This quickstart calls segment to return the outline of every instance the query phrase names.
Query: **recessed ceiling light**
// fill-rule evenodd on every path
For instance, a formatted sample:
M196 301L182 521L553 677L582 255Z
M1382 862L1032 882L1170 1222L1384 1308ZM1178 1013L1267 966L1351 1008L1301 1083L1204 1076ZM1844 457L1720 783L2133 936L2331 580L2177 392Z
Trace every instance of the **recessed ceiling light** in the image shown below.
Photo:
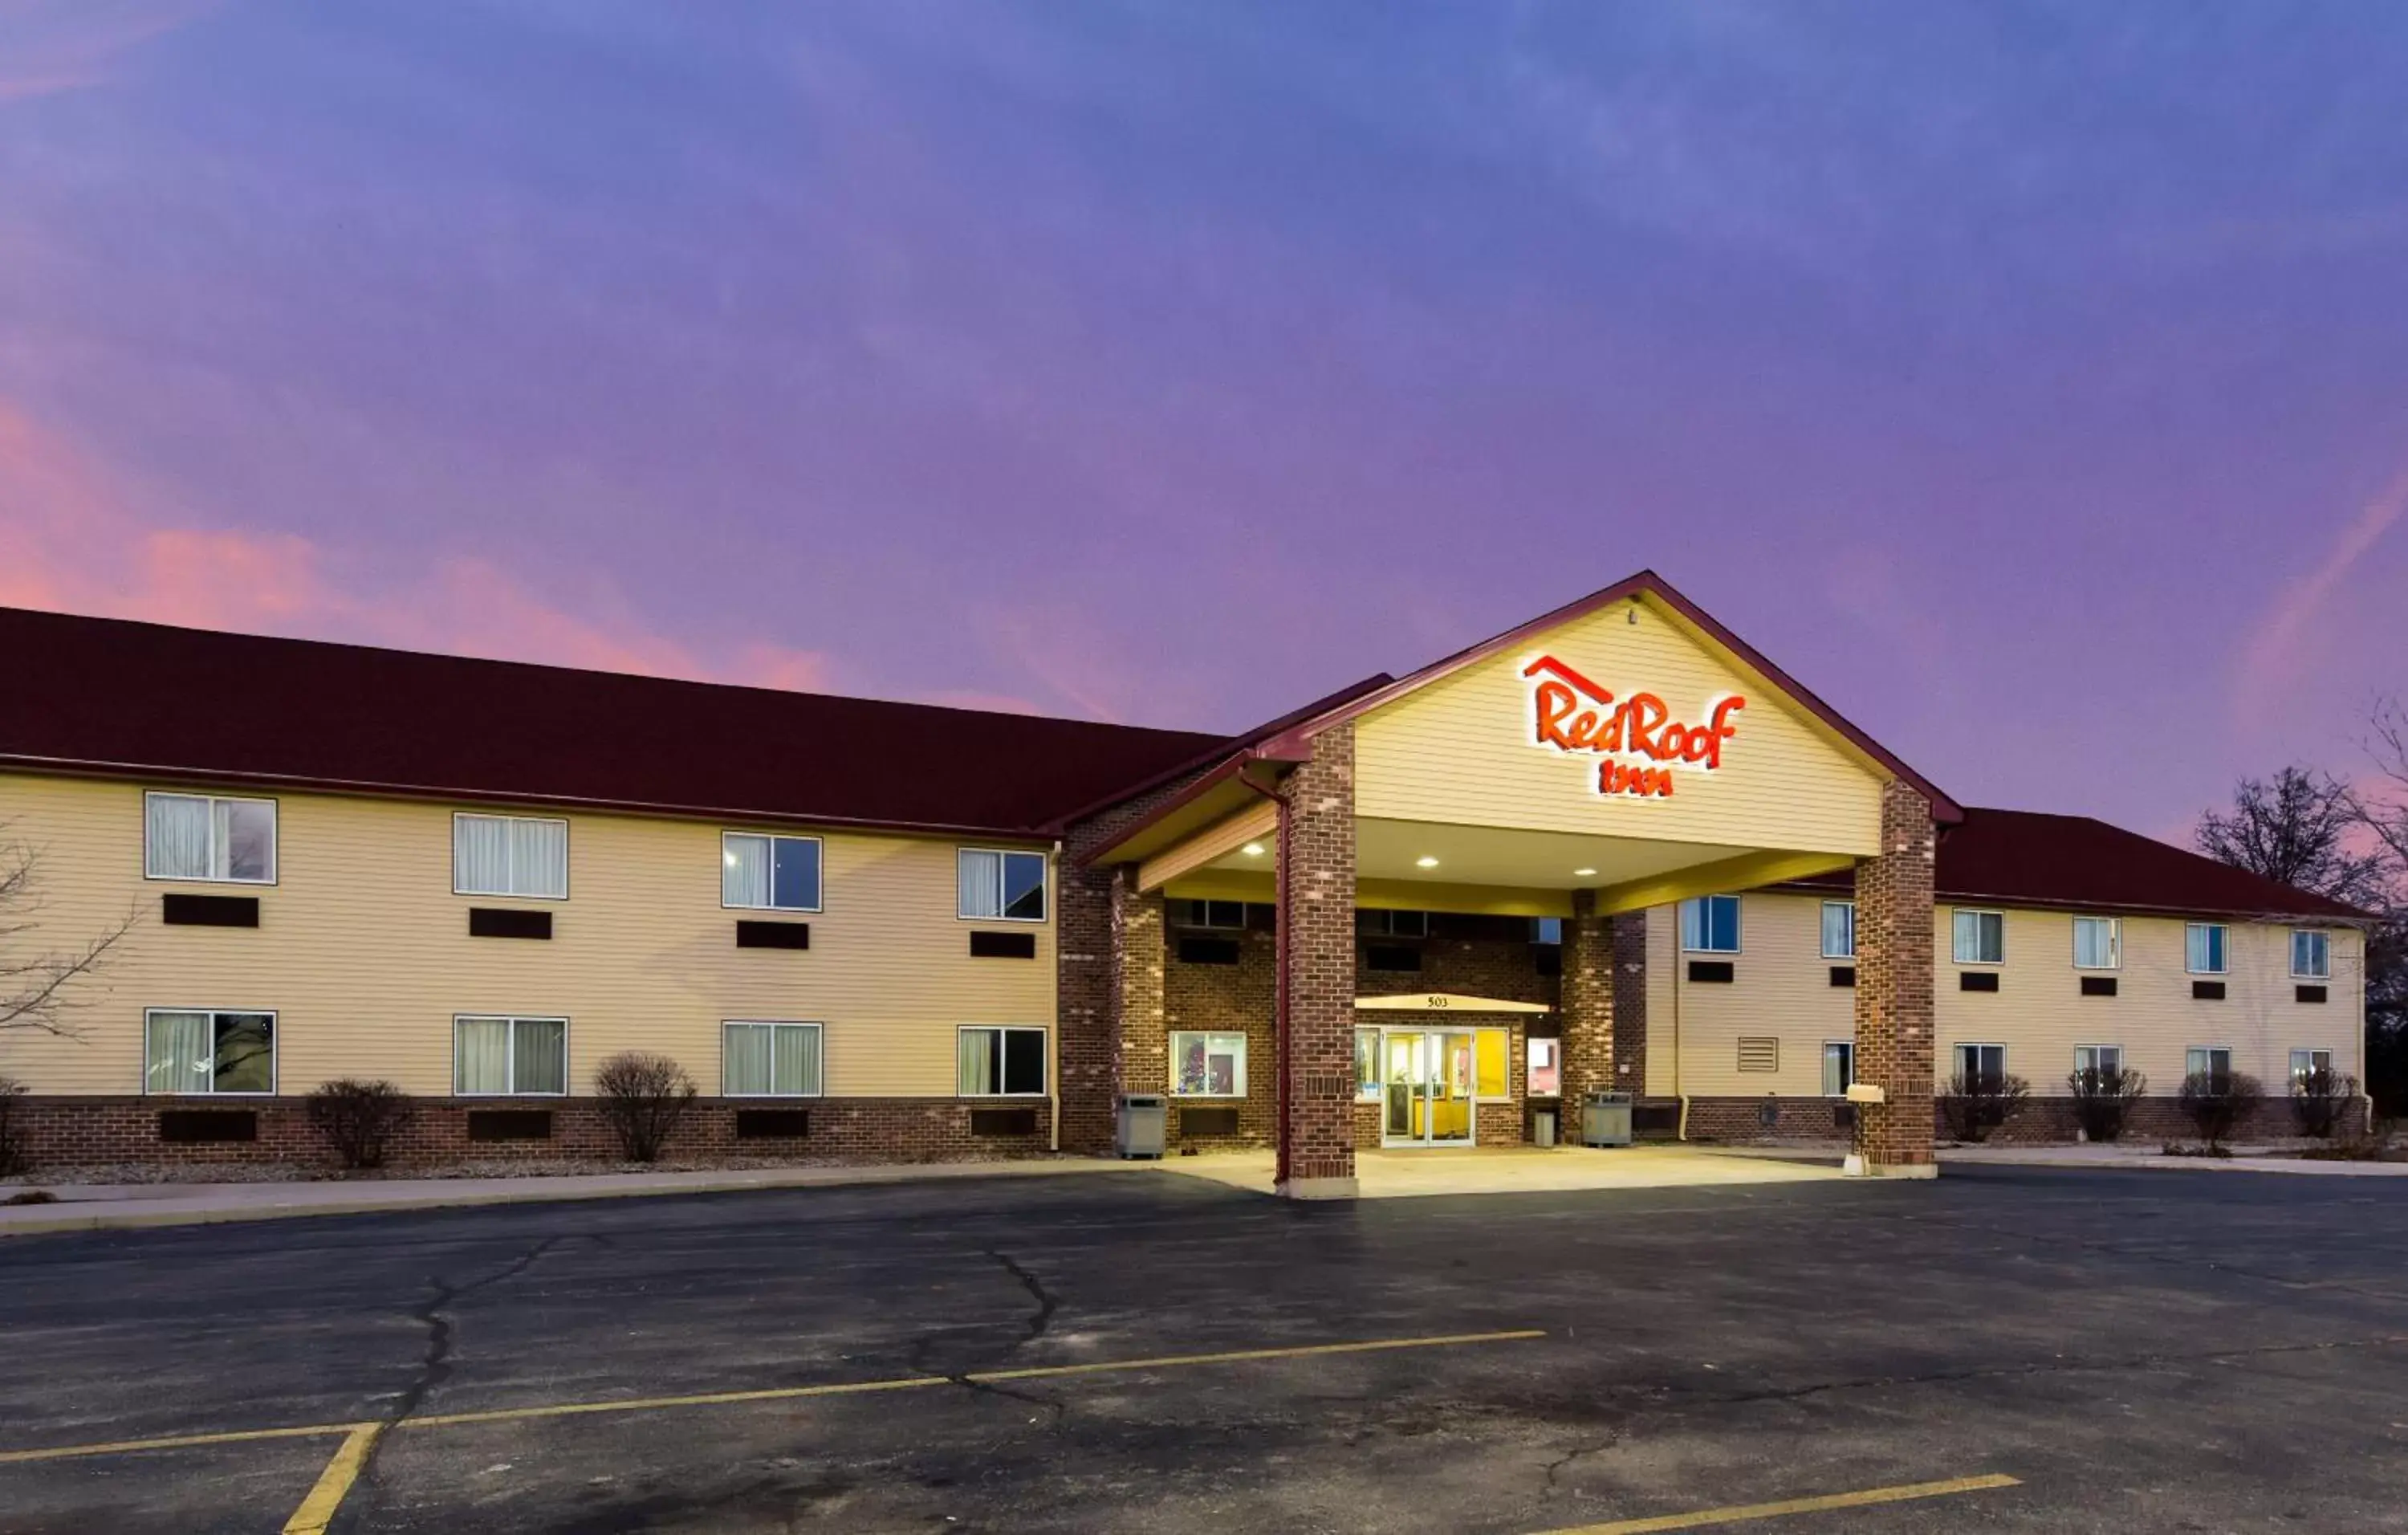
M1593 868L1583 868L1572 870L1575 877L1586 878L1595 876L1598 870Z
M1250 842L1242 846L1240 851L1244 854L1251 857L1258 857L1263 855L1266 851L1265 846L1258 842Z
M1416 859L1416 866L1423 868L1432 868L1438 867L1439 861L1435 856L1424 855Z

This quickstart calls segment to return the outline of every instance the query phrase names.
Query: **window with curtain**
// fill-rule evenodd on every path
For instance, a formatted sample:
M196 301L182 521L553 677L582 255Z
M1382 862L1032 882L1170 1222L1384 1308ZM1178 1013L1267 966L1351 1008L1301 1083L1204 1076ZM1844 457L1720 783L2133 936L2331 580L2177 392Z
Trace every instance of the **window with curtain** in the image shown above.
M957 1037L957 1093L964 1097L1043 1096L1046 1092L1046 1031L1039 1027L993 1026L980 1026L960 1028Z
M723 1025L723 1093L730 1097L816 1097L822 1094L822 1028L817 1023L731 1022Z
M2120 967L2120 919L2099 917L2078 916L2072 919L2073 964L2077 969L2113 969Z
M196 1095L266 1095L275 1092L275 1015L271 1013L182 1010L151 1010L146 1013L146 1092L152 1094Z
M152 792L145 795L145 872L152 879L224 882L274 883L276 877L276 801Z
M2330 978L2329 935L2324 931L2296 930L2290 935L2291 973L2294 978L2320 980Z
M2085 1045L2076 1047L2074 1068L2076 1075L2086 1082L2110 1077L2121 1069L2121 1047L2114 1045Z
M822 841L817 837L756 834L728 832L723 834L723 904L724 908L815 912L821 909Z
M1998 911L1957 910L1953 912L1953 953L1956 963L1995 965L2003 964L2003 914Z
M1982 1082L1996 1086L2005 1077L2004 1046L1996 1044L1960 1044L1955 1047L1956 1072L1967 1083Z
M1853 901L1825 901L1821 909L1821 955L1828 958L1853 958L1856 954L1855 923L1856 908Z
M2229 1078L2232 1072L2231 1053L2229 1047L2190 1047L2186 1054L2186 1072L2188 1077L2203 1077L2218 1081Z
M455 1096L564 1096L566 1089L566 1020L558 1019L480 1016L455 1017Z
M971 920L1042 922L1046 915L1046 855L1040 853L963 848L957 852L957 915Z
M2227 973L2228 927L2221 924L2190 923L2186 925L2186 968L2188 973L2216 975Z
M454 815L454 894L564 899L567 897L567 822L564 820L501 816L461 812Z
M1683 951L1705 953L1738 953L1740 949L1740 897L1730 895L1715 895L1683 900L1679 908L1681 940Z
M2323 1072L2329 1076L2332 1069L2332 1054L2329 1049L2295 1049L2289 1052L2289 1076L2294 1086L2302 1083L2314 1073Z
M1827 1041L1823 1047L1822 1067L1822 1094L1828 1097L1844 1097L1847 1087L1854 1082L1853 1066L1854 1047L1852 1041Z
M1246 1061L1247 1039L1243 1033L1212 1033L1179 1031L1170 1035L1171 1091L1174 1096L1244 1097L1247 1091Z

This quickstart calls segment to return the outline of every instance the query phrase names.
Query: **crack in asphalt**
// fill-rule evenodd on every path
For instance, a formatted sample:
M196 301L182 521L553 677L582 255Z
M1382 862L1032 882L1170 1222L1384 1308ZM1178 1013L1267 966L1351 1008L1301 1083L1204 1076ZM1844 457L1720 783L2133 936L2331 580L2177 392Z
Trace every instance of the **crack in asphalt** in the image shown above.
M931 1334L914 1342L909 1357L910 1368L916 1373L936 1375L972 1393L1004 1399L1045 1409L1051 1415L1048 1431L1059 1431L1068 1413L1068 1403L1060 1399L977 1378L970 1370L939 1370L927 1362L938 1340ZM983 1254L1005 1270L1027 1294L1037 1308L1024 1325L1025 1331L1004 1349L1006 1356L1045 1337L1060 1302L1034 1273L1002 1251L989 1247Z
M1612 1448L1623 1442L1626 1436L1622 1429L1610 1430L1600 1439L1576 1445L1543 1467L1543 1491L1550 1495L1558 1490L1560 1474L1573 1462Z

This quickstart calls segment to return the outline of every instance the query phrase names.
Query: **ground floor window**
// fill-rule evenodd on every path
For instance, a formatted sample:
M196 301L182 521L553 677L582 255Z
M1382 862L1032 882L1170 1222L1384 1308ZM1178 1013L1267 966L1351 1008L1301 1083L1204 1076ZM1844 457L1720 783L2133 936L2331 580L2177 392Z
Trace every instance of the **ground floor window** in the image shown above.
M566 1019L486 1016L455 1017L455 1094L459 1096L562 1096L566 1093Z
M2086 1083L2095 1083L2114 1080L2121 1071L2121 1056L2119 1045L2077 1045L2074 1054L2074 1071L2077 1078Z
M1481 1029L1474 1034L1472 1091L1475 1098L1484 1100L1509 1100L1511 1096L1510 1073L1511 1032L1505 1029Z
M1960 1044L1955 1047L1956 1074L1967 1084L1985 1083L1994 1091L2005 1077L2004 1046L1997 1044Z
M1559 1097L1561 1092L1561 1040L1554 1038L1531 1038L1526 1040L1526 1093L1533 1097Z
M1176 1096L1242 1097L1247 1093L1246 1061L1247 1037L1241 1033L1174 1032L1170 1037L1172 1077L1171 1092Z
M2229 1078L2232 1069L2229 1047L2193 1047L2186 1050L2186 1071L2189 1077L2205 1077L2218 1081Z
M957 1093L966 1097L1042 1097L1046 1091L1046 1031L1040 1027L990 1026L964 1026L957 1034Z
M822 1093L822 1029L817 1023L728 1022L723 1025L723 1094L731 1097L816 1097Z
M1380 1031L1377 1027L1356 1027L1354 1032L1354 1055L1356 1094L1357 1098L1379 1098L1382 1094Z
M156 1094L272 1094L275 1090L275 1017L274 1013L153 1009L146 1013L146 1092Z
M2293 1084L2304 1083L2313 1073L2323 1073L2329 1077L2332 1069L2332 1053L2328 1049L2294 1049L2289 1054L2289 1074Z
M1847 1088L1854 1081L1853 1063L1854 1046L1852 1041L1827 1041L1823 1046L1822 1068L1822 1094L1828 1097L1844 1097Z

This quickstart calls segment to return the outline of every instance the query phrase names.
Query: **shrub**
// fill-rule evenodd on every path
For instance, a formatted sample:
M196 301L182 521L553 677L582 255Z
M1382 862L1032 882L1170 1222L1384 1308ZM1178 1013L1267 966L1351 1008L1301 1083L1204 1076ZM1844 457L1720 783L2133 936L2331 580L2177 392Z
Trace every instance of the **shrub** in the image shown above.
M313 1129L328 1143L347 1169L365 1169L382 1167L390 1144L415 1116L414 1105L396 1084L387 1081L342 1079L324 1083L307 1097L308 1118Z
M2350 1100L2356 1097L2358 1083L2354 1076L2326 1068L2314 1068L2295 1075L2291 1089L2291 1108L2301 1133L2319 1139L2331 1139Z
M2211 1154L2217 1153L2236 1125L2258 1108L2263 1099L2261 1085L2256 1077L2241 1072L2219 1073L2197 1072L2186 1076L2177 1099L2181 1112L2189 1118Z
M10 1078L0 1077L0 1177L14 1177L27 1170L31 1163L25 1150L22 1127L17 1116L17 1100L28 1092L24 1084Z
M1958 1141L1979 1143L1993 1130L2019 1114L2029 1091L2028 1081L2013 1074L1993 1076L1984 1073L1967 1074L1961 1071L1953 1075L1939 1101L1951 1137Z
M627 1052L607 1058L597 1069L595 1082L602 1113L628 1159L643 1163L656 1160L696 1095L696 1087L684 1068L669 1056L645 1052Z
M2119 1139L2133 1103L2145 1093L2146 1076L2133 1068L2075 1069L2068 1078L2074 1115L2085 1139L2093 1142L2113 1142Z

